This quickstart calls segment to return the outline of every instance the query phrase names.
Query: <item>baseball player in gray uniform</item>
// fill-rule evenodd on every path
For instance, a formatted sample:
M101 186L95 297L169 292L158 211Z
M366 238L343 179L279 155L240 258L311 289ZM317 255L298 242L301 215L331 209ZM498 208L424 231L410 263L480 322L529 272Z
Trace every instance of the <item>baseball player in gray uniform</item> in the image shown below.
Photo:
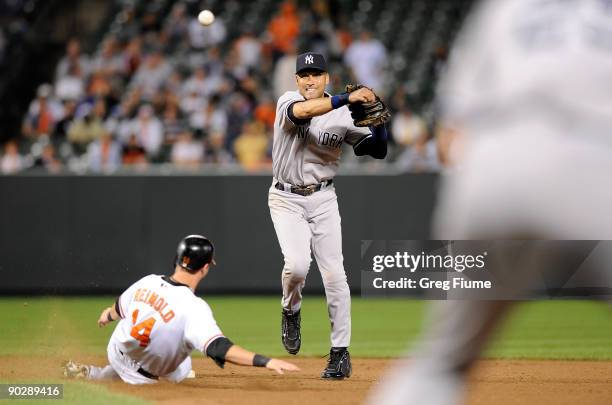
M328 364L320 377L330 379L342 379L351 375L352 368L348 348L351 336L350 293L343 264L341 222L333 180L337 170L343 143L351 144L356 155L368 155L382 160L387 154L387 135L384 125L373 127L355 127L347 104L355 103L370 103L378 98L368 87L334 96L325 93L329 78L324 56L314 53L305 53L298 56L296 62L297 91L288 91L280 97L277 104L273 144L273 181L269 191L269 205L271 216L284 259L282 275L282 341L289 354L297 354L301 346L300 315L302 292L310 266L312 250L321 273L326 294L331 330L331 348Z
M609 240L612 236L612 217L608 214L612 201L612 189L607 186L612 168L612 94L609 85L612 81L612 2L600 0L547 1L543 0L493 0L483 3L466 25L453 50L448 71L441 83L439 95L442 111L444 153L455 166L452 174L443 178L433 231L439 239L506 239L518 237L580 240L585 239ZM485 301L464 300L438 302L433 305L425 332L409 361L401 361L375 389L368 404L404 405L409 404L445 405L463 403L467 374L512 306L513 301ZM520 265L513 268L522 284L516 288L529 289L537 275ZM603 260L608 286L612 283L612 272Z

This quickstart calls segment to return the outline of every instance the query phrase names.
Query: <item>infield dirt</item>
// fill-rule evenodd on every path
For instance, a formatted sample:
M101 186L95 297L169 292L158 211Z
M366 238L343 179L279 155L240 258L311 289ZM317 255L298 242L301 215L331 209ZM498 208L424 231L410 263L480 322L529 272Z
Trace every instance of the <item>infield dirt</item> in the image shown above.
M279 376L268 370L228 365L224 370L218 368L212 361L195 356L193 364L197 377L179 384L163 383L147 386L130 386L121 382L91 383L106 386L109 390L126 394L163 404L262 404L271 405L358 404L362 402L370 388L377 383L391 359L353 359L354 373L351 378L343 381L324 381L318 377L325 364L325 358L289 358L301 367L302 371ZM527 403L548 404L612 404L612 361L544 361L522 360L485 360L480 362L472 374L469 395L469 404L523 404ZM0 379L9 381L34 380L46 381L61 378L61 364L64 359L27 356L1 356L0 361ZM74 360L89 364L102 365L106 363L104 357L83 356Z

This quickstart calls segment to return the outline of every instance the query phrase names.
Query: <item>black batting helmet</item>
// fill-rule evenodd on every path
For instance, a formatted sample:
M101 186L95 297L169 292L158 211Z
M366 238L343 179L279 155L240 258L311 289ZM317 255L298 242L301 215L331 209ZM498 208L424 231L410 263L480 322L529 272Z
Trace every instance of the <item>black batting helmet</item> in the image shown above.
M206 237L199 235L189 235L182 239L178 246L176 255L175 264L189 271L195 272L195 271L199 270L209 263L215 264L214 257L214 246Z

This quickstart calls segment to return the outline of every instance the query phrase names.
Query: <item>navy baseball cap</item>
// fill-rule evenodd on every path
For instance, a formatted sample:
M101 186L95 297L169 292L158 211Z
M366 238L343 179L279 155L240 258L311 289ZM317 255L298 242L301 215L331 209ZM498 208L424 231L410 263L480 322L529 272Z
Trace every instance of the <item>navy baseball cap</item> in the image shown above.
M298 55L296 61L296 74L304 70L317 70L327 72L327 65L324 57L320 54L308 52Z

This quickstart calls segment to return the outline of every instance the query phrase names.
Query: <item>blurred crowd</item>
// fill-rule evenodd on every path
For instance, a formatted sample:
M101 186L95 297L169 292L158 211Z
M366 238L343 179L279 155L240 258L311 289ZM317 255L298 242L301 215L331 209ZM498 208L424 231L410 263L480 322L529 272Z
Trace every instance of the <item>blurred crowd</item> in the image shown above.
M7 54L10 46L16 47L21 45L24 37L30 28L28 17L34 7L35 1L21 0L2 0L0 3L0 68L4 67L5 64L8 63Z
M430 124L417 114L402 87L388 83L386 47L368 31L353 32L348 21L334 17L334 1L313 0L308 7L298 7L292 0L282 2L262 27L246 24L233 37L221 16L210 26L201 26L196 17L200 5L189 1L176 1L168 13L156 2L151 2L140 11L133 3L124 4L116 19L120 23L109 31L95 50L89 54L84 52L78 38L70 39L56 69L53 83L41 84L24 117L20 136L13 137L2 146L0 156L0 173L9 174L33 168L50 172L111 173L121 169L145 170L152 164L166 163L177 169L197 170L228 165L239 165L248 171L266 170L271 164L271 145L277 98L286 91L295 89L295 58L297 53L308 50L325 54L330 64L331 93L340 93L348 81L366 84L382 94L393 112L393 118L389 125L393 153L387 162L407 171L436 171L438 167L436 145L431 136ZM345 159L362 164L351 152L347 151Z

